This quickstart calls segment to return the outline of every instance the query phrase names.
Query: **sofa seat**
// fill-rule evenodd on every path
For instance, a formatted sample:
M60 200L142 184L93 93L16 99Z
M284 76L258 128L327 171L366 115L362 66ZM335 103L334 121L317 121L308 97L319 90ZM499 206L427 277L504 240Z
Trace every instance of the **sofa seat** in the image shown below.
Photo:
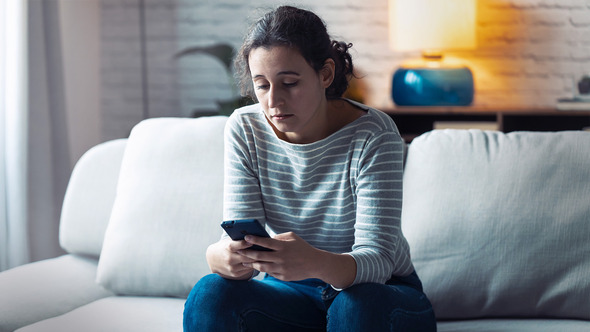
M128 331L159 332L173 332L182 331L182 318L185 299L177 298L151 297L113 296L104 298L78 308L68 313L33 324L17 330L19 332L74 332L85 331L90 332L95 331L124 332Z
M565 319L480 319L476 320L446 321L441 321L437 323L438 332L470 332L474 331L483 332L553 332L557 331L578 332L586 332L590 330L590 325L589 321Z

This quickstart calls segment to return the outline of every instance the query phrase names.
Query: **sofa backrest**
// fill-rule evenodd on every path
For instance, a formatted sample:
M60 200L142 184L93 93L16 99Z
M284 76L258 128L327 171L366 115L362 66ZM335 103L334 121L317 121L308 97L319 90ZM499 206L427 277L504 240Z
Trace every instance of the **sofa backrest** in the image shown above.
M224 130L227 117L220 116L193 118L154 118L143 121L134 127L128 139L120 170L116 196L105 235L97 271L97 281L106 288L118 294L154 296L186 296L199 279L210 272L205 256L207 247L221 238L221 230L223 199Z
M415 139L409 148L404 176L404 196L402 218L402 228L410 244L413 261L439 319L456 319L486 317L548 317L590 319L590 132L516 132L508 134L473 130L442 130L428 133Z
M143 121L134 127L129 138L106 142L93 147L82 156L73 170L64 200L60 228L60 244L69 253L91 256L99 259L97 281L105 287L119 294L133 295L186 296L198 279L210 271L204 258L207 246L221 238L223 188L223 134L227 116L192 118L154 118Z
M115 196L119 172L127 140L119 139L100 144L90 149L79 159L74 168L68 184L63 204L60 223L60 246L69 253L98 257L101 251L105 232L110 216Z

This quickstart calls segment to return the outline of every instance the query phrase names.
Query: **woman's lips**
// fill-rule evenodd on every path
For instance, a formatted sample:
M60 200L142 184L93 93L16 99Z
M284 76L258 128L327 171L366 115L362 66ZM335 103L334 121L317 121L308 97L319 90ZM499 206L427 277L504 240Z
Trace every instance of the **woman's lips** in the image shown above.
M293 114L275 114L277 115L273 115L272 118L281 121L279 120L284 120L293 116Z

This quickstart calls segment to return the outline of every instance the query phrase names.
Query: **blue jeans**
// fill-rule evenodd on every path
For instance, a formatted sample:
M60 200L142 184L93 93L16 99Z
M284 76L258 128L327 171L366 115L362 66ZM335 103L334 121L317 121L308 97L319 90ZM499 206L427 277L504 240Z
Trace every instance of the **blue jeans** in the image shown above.
M184 331L336 331L436 331L435 317L431 304L423 292L420 280L415 273L407 277L393 278L385 284L368 283L355 285L342 291L336 291L329 285L317 279L310 279L294 282L286 282L267 276L262 280L241 281L227 280L215 274L205 276L194 286L185 303L184 318Z

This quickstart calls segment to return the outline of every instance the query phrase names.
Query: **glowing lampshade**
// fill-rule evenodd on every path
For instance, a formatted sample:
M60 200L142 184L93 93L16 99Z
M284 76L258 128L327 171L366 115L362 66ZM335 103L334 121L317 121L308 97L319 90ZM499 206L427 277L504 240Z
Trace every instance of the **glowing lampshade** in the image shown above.
M474 0L390 0L390 38L393 49L400 51L427 50L474 49L476 45L475 27L476 15L476 4Z
M392 96L397 105L423 105L428 106L451 105L469 105L473 99L473 77L471 71L466 66L444 63L441 53L446 50L475 49L476 45L476 0L389 0L390 41L393 49L402 52L422 50L423 61L410 65L403 65L394 75L392 87Z

